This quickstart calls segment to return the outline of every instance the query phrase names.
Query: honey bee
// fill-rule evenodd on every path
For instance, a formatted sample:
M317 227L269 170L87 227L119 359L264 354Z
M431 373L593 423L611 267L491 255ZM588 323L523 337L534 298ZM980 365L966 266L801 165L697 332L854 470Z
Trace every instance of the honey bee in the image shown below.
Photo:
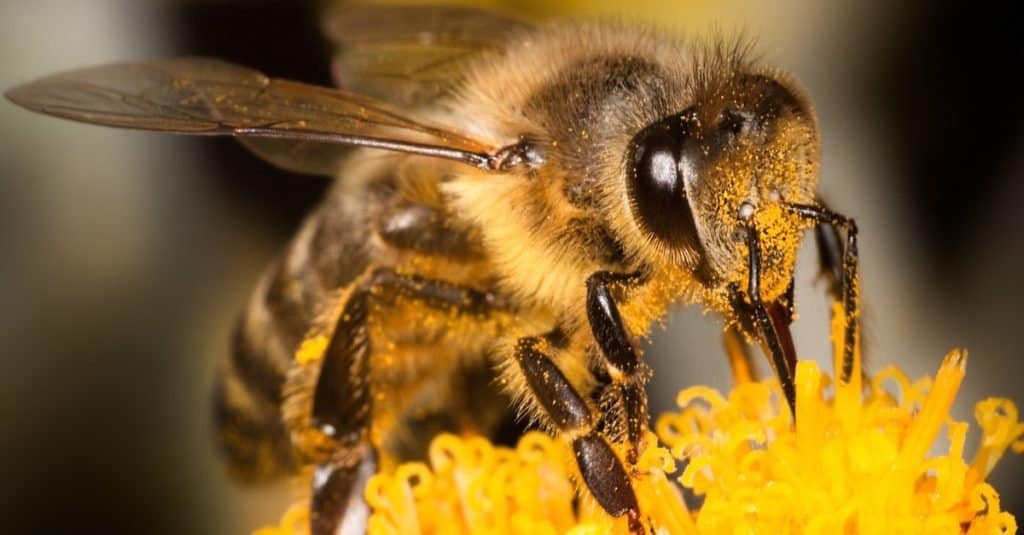
M815 193L819 175L819 135L814 111L796 81L753 60L749 45L727 40L685 41L623 24L561 22L536 26L491 13L451 7L347 7L328 13L324 30L338 48L334 66L340 90L269 78L254 70L215 59L189 58L106 65L59 73L9 90L6 97L29 110L99 125L198 135L233 136L258 156L286 169L335 177L334 185L254 291L216 389L215 411L222 444L234 473L247 480L300 472L309 475L312 534L364 532L368 510L362 496L367 479L382 466L421 455L428 439L443 430L493 435L516 410L565 442L575 455L580 487L612 516L626 516L634 533L645 528L630 478L649 421L644 387L650 374L637 346L673 303L700 305L724 318L726 347L737 374L749 373L748 341L760 343L795 411L792 291L796 250L805 231L814 228L830 296L843 306L845 335L840 380L848 380L858 331L857 230L853 220L827 208Z

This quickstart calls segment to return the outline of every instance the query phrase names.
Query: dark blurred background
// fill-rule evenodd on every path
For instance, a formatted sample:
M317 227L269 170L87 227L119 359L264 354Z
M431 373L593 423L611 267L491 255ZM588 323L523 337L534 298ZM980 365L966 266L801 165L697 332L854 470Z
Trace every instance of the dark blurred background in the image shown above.
M194 139L102 129L32 115L5 102L0 104L0 251L2 354L0 361L0 466L5 521L22 532L57 533L97 528L109 533L241 533L278 518L292 497L286 485L238 491L225 479L212 446L207 398L217 360L225 353L230 326L259 275L327 183L278 171L250 156L229 140ZM792 73L808 87L819 111L824 145L823 192L835 207L859 219L870 355L875 368L896 361L914 377L933 372L949 347L970 348L968 374L954 413L970 420L973 404L987 395L1007 396L1024 405L1024 341L1018 326L1024 294L1024 242L1019 204L1024 200L1024 93L1020 89L1020 15L989 8L962 14L941 3L786 0L769 5L755 0L695 0L667 5L647 0L558 3L512 0L483 2L532 16L612 14L690 32L743 27L758 38L767 59ZM214 55L258 68L271 75L327 84L329 50L318 31L319 4L280 0L206 0L143 2L132 0L43 0L0 3L0 88L61 69L118 60L191 54ZM692 309L674 315L648 352L657 373L652 389L655 406L667 409L677 389L693 382L728 385L715 322ZM827 311L820 287L813 286L813 250L807 246L801 259L797 340L802 356L827 361ZM1003 460L992 478L1010 512L1024 513L1024 460L1011 456Z

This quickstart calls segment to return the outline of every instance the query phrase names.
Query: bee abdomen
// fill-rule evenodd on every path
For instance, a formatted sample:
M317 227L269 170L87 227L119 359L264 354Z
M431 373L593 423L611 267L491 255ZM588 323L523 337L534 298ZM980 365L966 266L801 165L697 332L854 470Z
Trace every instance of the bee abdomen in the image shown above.
M229 473L234 479L245 482L256 482L268 480L293 473L298 466L297 459L277 406L270 404L256 395L238 374L229 368L221 373L215 385L213 405L214 418L220 450L226 459Z
M293 473L300 464L291 441L290 432L282 417L283 388L286 376L294 360L294 353L306 333L330 289L344 284L351 273L360 268L361 254L335 241L336 227L354 227L346 214L321 210L309 217L282 257L270 267L254 291L234 333L230 356L219 377L215 392L214 416L220 448L227 461L231 475L242 481L259 481ZM342 262L343 249L348 249L348 254Z
M248 307L235 329L231 344L229 359L223 367L214 392L214 421L221 451L227 462L230 475L242 481L260 481L291 473L297 466L288 431L282 419L281 406L285 374L303 327L300 322L284 320L296 311L282 311L280 297L271 289L278 286L273 280L283 275L278 271L271 271L254 293Z

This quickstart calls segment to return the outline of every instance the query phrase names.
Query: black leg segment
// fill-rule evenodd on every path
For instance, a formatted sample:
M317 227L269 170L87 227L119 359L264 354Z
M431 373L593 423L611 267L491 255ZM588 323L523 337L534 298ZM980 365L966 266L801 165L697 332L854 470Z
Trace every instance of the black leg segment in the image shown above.
M369 293L361 288L357 288L346 302L324 356L315 390L310 424L329 437L348 444L359 442L364 431L370 425L371 413L371 400L368 381L369 371L369 341L366 326L369 304Z
M632 275L623 275L606 272L596 272L587 279L587 314L595 341L609 363L622 373L633 373L639 365L640 361L622 321L618 308L610 292L609 285L615 282L630 282L637 277Z
M363 496L363 490L367 482L377 469L376 455L370 451L356 457L353 462L333 461L320 464L315 468L310 508L310 527L311 535L361 535L365 532L370 510Z
M592 423L590 408L561 371L548 357L536 348L540 342L538 338L531 337L519 340L516 351L516 358L527 382L537 402L542 406L554 427L562 431L576 430L590 427Z
M497 299L489 293L440 281L398 274L389 269L378 269L366 275L352 288L342 309L324 353L313 395L310 425L332 439L335 449L330 458L319 465L315 473L311 506L311 531L313 535L322 535L342 533L363 534L368 513L361 496L367 480L375 471L376 457L368 437L373 408L369 381L371 353L368 322L374 304L387 305L388 301L400 298L416 300L433 309L454 310L464 314L485 315L497 308Z
M627 463L636 464L638 457L638 446L648 425L648 415L647 398L643 382L632 382L620 385L621 397L625 412L626 422L627 439L630 447L627 451Z
M638 504L627 473L606 441L596 434L589 434L573 440L572 447L583 479L594 497L605 511L616 517L638 510Z
M648 422L647 401L645 386L649 375L648 368L644 366L625 326L610 288L611 284L638 284L641 276L634 274L621 274L601 271L593 274L587 279L587 315L596 344L606 363L608 373L603 375L612 384L625 418L626 437L628 441L627 461L633 465L638 457L639 444Z
M604 510L613 516L629 515L631 525L639 526L637 500L627 472L609 444L597 431L594 426L596 418L584 398L549 357L541 351L541 337L527 337L520 340L516 347L515 358L534 399L545 414L554 433L567 438L570 442L584 483Z
M843 275L843 264L842 241L836 227L827 222L818 222L814 228L814 233L819 262L821 276L825 278L828 284L828 294L838 300L841 294L841 283Z
M427 305L436 309L457 309L460 313L482 315L494 310L499 304L493 294L441 281L414 276L400 275L389 269L380 269L375 271L354 289L344 307L326 352L315 391L311 423L327 435L337 439L359 434L370 422L370 396L367 382L369 370L369 343L366 325L371 298L381 300L402 296L423 301Z
M843 344L843 352L841 360L840 381L845 383L850 380L853 370L853 360L855 348L859 334L860 321L859 298L859 278L858 269L859 257L857 240L858 228L853 219L820 206L791 204L786 206L790 211L816 223L820 227L826 224L834 230L839 227L845 229L846 235L845 246L841 257L842 263L838 296L839 294L846 319ZM829 257L839 257L833 251ZM835 235L835 241L842 242Z
M773 313L766 307L760 296L760 275L761 265L758 233L752 224L747 227L747 242L749 250L749 277L747 295L752 309L753 319L778 377L783 391L793 415L795 415L795 386L794 381L796 354L789 332L788 319L784 311L774 310L777 305L773 304Z

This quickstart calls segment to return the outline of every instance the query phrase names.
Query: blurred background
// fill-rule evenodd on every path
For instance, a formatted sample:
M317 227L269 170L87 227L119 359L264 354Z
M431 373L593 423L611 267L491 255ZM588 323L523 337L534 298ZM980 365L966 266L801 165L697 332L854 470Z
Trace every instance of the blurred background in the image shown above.
M243 533L277 518L292 499L286 486L239 491L228 482L212 447L208 397L216 362L225 355L231 325L258 276L321 193L327 182L277 171L247 154L230 140L196 139L104 129L35 116L0 101L0 288L0 487L5 521L23 532L61 533L96 528L109 533ZM1024 405L1024 338L1018 325L1024 297L1024 238L1019 206L1024 198L1024 96L1016 79L1024 50L1016 39L1021 17L991 10L957 13L939 4L796 0L769 3L750 0L655 2L568 1L498 0L482 3L531 17L608 14L689 32L742 28L758 38L766 59L792 73L808 87L819 112L824 146L823 193L837 209L856 217L860 226L869 356L875 369L896 361L914 377L934 372L948 348L969 347L972 357L954 415L970 420L973 404L985 396L1007 396ZM287 0L199 0L177 1L97 0L0 2L0 89L61 69L119 60L194 54L221 57L258 68L268 74L329 85L329 50L318 31L320 4ZM727 387L716 321L688 308L672 316L647 353L656 371L651 393L656 411L670 407L677 388L697 382ZM822 288L813 284L813 248L805 247L799 270L797 344L802 356L828 362L827 311ZM1024 514L1024 459L1010 455L992 478L1010 512Z

